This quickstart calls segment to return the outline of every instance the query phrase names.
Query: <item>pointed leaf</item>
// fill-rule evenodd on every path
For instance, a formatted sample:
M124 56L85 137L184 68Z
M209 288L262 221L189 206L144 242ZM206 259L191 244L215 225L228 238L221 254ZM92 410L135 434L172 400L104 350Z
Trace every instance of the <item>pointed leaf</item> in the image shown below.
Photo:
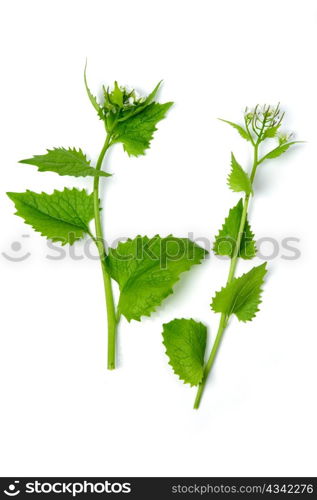
M281 125L282 124L278 124L278 125L267 128L263 134L262 139L262 141L268 138L272 138L276 137L276 136Z
M166 353L170 360L169 364L171 365L175 373L182 380L192 386L198 385L202 380L204 372L204 358L206 346L207 334L207 329L205 325L192 319L176 319L163 325L163 343L166 348Z
M153 102L144 108L143 110L124 121L118 122L114 130L114 142L121 142L125 151L130 155L136 156L145 154L146 149L150 148L150 141L152 140L154 132L157 130L156 126L158 122L164 118L169 108L174 104L170 102L163 104Z
M112 278L118 282L120 290L119 310L129 321L132 319L140 321L141 316L149 316L161 303L167 296L173 293L173 286L179 279L180 274L189 270L192 266L201 262L207 252L187 238L177 238L170 236L163 238L157 235L152 238L138 236L134 239L119 244L116 249L110 249L106 262Z
M88 223L94 218L94 213L93 194L88 195L85 190L71 189L66 188L62 191L55 190L52 195L44 193L39 194L28 190L23 193L15 193L11 192L7 193L8 197L14 202L17 210L16 214L24 219L25 223L30 225L43 236L53 241L60 241L63 245L67 243L72 244L89 232Z
M261 265L253 268L248 273L244 274L240 277L236 278L228 285L217 292L212 302L211 306L214 311L226 314L227 315L235 314L240 321L251 321L258 311L258 307L261 302L261 295L262 291L261 287L263 283L266 272L266 262Z
M241 126L233 122L219 118L219 120L224 122L228 124L237 130L241 137L248 141L250 141L251 140L247 131Z
M143 104L145 105L149 105L154 99L162 83L162 79L155 87L152 92L148 95Z
M145 100L139 102L138 105L131 109L126 111L125 110L123 114L118 120L119 123L123 122L129 119L133 116L135 116L143 111L154 99L162 82L162 79L156 86L153 90L145 99Z
M267 159L271 159L279 157L281 155L287 151L292 145L302 142L303 141L293 141L291 142L282 144L277 147L268 153L261 159L259 163Z
M233 255L238 236L241 219L243 208L243 202L241 198L237 205L230 210L227 218L226 218L224 223L216 238L213 249L216 255L225 255L232 257ZM239 256L244 259L252 259L256 254L256 244L254 240L254 235L247 220L246 221L244 231L241 241Z
M102 108L98 103L96 97L92 94L88 86L86 74L87 66L87 61L85 66L84 73L84 81L87 94L90 101L92 105L97 112L98 115L102 120L103 116L102 112Z
M240 165L235 158L233 153L231 153L231 166L232 168L229 176L228 177L228 185L233 191L238 192L244 191L248 196L252 191L252 186L251 181L248 175Z
M102 171L98 171L92 167L90 162L80 148L78 151L74 148L55 148L51 150L48 149L46 154L42 155L35 155L33 158L21 160L20 163L33 165L37 166L40 172L48 171L57 173L62 176L86 177L87 176L102 176L106 177L111 175Z
M114 83L114 88L111 94L111 101L115 104L116 104L120 107L124 106L123 105L123 93L118 84L116 80Z

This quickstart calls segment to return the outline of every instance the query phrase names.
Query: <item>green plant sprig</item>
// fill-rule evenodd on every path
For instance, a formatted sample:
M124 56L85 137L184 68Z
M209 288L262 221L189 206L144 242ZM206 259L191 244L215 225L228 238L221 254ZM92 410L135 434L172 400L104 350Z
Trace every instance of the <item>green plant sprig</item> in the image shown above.
M169 102L162 104L155 100L161 81L147 97L139 97L134 90L129 90L114 83L113 89L103 87L103 100L99 103L88 87L85 67L84 80L87 93L90 101L104 125L106 133L104 143L95 166L93 166L81 149L69 148L55 148L42 155L38 155L20 162L37 166L40 172L54 172L62 176L85 177L89 176L93 178L93 191L90 195L84 190L66 188L62 191L55 191L51 194L28 191L24 193L7 193L15 205L17 215L48 239L71 245L86 235L90 236L96 244L99 254L104 285L108 326L108 369L114 369L116 365L116 335L118 323L122 314L128 321L135 320L140 321L143 316L149 316L173 290L173 286L178 280L181 274L202 261L206 252L188 238L177 238L171 235L164 237L157 235L151 238L139 236L119 244L117 248L106 250L101 217L101 205L99 195L100 179L111 176L103 168L106 154L114 144L121 143L125 152L130 156L144 155L150 144L158 122L163 119L173 103ZM118 283L120 291L119 302L115 304L112 287L113 279ZM95 224L95 233L89 226L93 219Z
M194 408L198 409L208 377L211 371L225 331L232 315L235 314L240 321L251 321L257 313L261 300L262 286L266 272L266 262L254 268L236 279L235 274L239 258L252 259L256 254L256 245L248 220L248 211L250 200L254 194L253 185L258 167L266 160L277 158L284 153L293 145L299 142L293 140L291 135L280 134L279 130L285 114L280 112L280 106L261 106L257 105L253 110L246 109L244 116L244 127L236 123L226 120L222 120L237 130L241 137L250 143L253 150L253 162L250 176L237 161L233 153L231 155L231 171L228 177L228 187L235 192L244 192L244 199L240 199L237 205L230 210L221 230L216 237L214 245L214 252L218 255L225 255L230 257L230 266L227 281L225 287L218 291L212 301L211 307L214 312L220 313L220 319L217 334L206 364L204 360L207 334L207 329L203 324L190 319L176 319L167 324L163 325L163 342L172 367L177 375L186 383L198 386L197 394L194 402ZM278 140L278 145L260 157L261 144L270 139Z

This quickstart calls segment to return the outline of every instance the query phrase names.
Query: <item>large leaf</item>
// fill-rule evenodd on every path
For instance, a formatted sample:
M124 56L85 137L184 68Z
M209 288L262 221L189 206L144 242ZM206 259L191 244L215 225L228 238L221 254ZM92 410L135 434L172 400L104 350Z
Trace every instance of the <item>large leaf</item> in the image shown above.
M29 164L37 166L40 172L49 171L57 173L62 176L68 175L69 176L79 177L94 176L109 176L109 174L102 171L98 171L92 167L90 163L80 148L78 151L74 148L55 148L52 150L47 150L47 153L43 155L36 155L32 158L23 160L19 163Z
M173 286L179 279L180 274L189 270L192 266L201 262L207 252L187 238L177 238L170 236L163 238L157 235L150 239L146 236L138 236L134 239L119 244L116 249L110 249L106 262L111 275L118 283L120 288L119 311L129 320L140 320L142 316L149 316L161 303L167 296L173 293Z
M72 244L77 240L83 237L85 233L89 233L88 223L93 219L94 215L93 194L88 195L85 190L71 189L66 188L62 191L55 190L52 194L41 193L39 194L28 190L23 193L15 193L11 192L7 193L9 197L14 203L17 210L16 214L24 219L25 223L30 225L44 236L53 241L60 241L63 245L67 243Z
M158 122L164 118L168 110L172 105L173 103L169 102L164 104L153 102L140 111L124 121L117 123L114 129L114 142L121 142L125 151L130 155L136 156L145 154L146 149L150 148L150 141L152 140L154 132L157 130L156 126Z
M176 319L163 325L163 343L166 348L166 353L170 360L170 364L177 376L186 383L189 383L191 386L199 384L202 380L204 372L204 356L206 347L207 333L207 329L205 325L192 319Z
M224 313L229 316L234 313L240 321L248 321L252 320L258 310L258 307L261 302L261 295L262 291L261 287L263 283L266 272L266 262L261 265L253 268L249 272L244 274L240 277L236 278L229 284L216 293L211 305L212 309L216 312Z
M233 255L238 236L241 219L243 208L243 202L241 198L236 206L231 209L221 229L216 237L213 249L215 254L232 257ZM239 256L244 259L252 259L256 253L256 244L254 240L254 235L247 220L246 221L240 247Z
M251 181L248 175L240 165L235 158L233 153L231 153L231 171L228 177L228 184L231 189L236 192L245 192L248 196L252 191L252 186Z

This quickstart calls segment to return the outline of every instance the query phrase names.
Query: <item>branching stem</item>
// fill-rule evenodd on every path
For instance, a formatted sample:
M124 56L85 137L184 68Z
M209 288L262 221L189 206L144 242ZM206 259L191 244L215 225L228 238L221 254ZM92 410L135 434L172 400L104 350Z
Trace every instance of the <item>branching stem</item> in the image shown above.
M206 364L205 364L203 380L199 385L194 404L194 409L198 409L200 404L201 398L209 375L214 363L224 333L230 317L224 313L222 313L220 319L218 330L211 352ZM228 272L227 285L228 285L233 281L239 257L241 243L247 218L249 202L251 194L247 194L244 200L243 209L239 228L238 235L233 254L231 259L229 273ZM254 152L253 165L250 177L251 185L253 185L257 167L259 163L258 160L258 147L260 140L255 143L252 141Z

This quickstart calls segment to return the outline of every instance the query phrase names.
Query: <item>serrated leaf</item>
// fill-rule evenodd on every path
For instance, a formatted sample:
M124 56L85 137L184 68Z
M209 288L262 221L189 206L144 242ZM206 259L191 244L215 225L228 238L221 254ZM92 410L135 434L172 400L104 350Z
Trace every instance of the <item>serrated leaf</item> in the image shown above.
M39 171L44 172L48 171L57 173L62 176L86 177L87 176L102 176L106 177L111 175L102 171L98 171L92 167L90 162L80 148L78 151L74 148L55 148L52 150L48 149L46 154L42 155L36 155L32 158L21 160L20 163L33 165L37 166Z
M267 159L271 159L276 158L283 154L284 153L293 145L302 142L300 141L293 141L291 142L282 144L277 147L268 153L262 158L260 162L261 162Z
M248 196L252 191L252 186L251 181L248 175L240 165L235 158L233 153L231 153L231 171L228 177L228 184L231 189L235 192L239 192L244 191Z
M130 155L136 156L145 154L146 149L150 148L150 141L152 140L154 132L157 130L156 126L158 122L164 118L169 108L174 104L170 102L163 104L153 102L144 108L143 110L122 122L118 122L114 130L114 142L121 142L125 151Z
M216 237L213 249L216 255L225 255L232 257L233 255L238 236L241 219L243 208L243 202L241 198L236 206L231 209L221 229ZM244 231L241 241L239 256L244 259L252 259L256 254L256 244L254 240L254 235L247 220L246 221Z
M111 99L113 103L118 105L120 107L124 106L123 105L123 93L118 84L116 80L114 83L114 88L111 94Z
M61 241L63 246L67 243L72 244L89 232L88 224L94 218L94 213L93 194L88 195L85 190L71 189L66 188L62 191L55 190L53 194L41 193L36 193L29 190L23 193L15 193L11 192L7 193L8 197L13 201L17 210L16 214L24 219L25 223L30 225L38 232L42 235L53 241Z
M198 385L202 380L204 373L204 356L206 347L207 333L207 329L205 325L192 319L176 319L163 325L163 343L166 348L166 353L170 360L169 364L171 365L175 373L182 380L192 386Z
M278 131L281 125L282 124L278 124L278 125L267 128L263 134L262 139L263 140L267 139L268 138L272 138L276 137Z
M99 104L96 98L91 92L88 86L86 73L87 67L87 61L85 66L84 73L84 81L87 94L90 101L95 110L96 110L99 117L101 120L103 117L102 108Z
M253 268L249 272L244 274L240 277L236 278L228 285L217 292L212 302L211 306L214 311L226 314L227 315L235 314L240 321L251 321L258 311L258 307L261 302L261 295L262 291L261 287L263 283L266 272L266 262L261 265Z
M241 126L240 125L230 121L219 118L219 120L224 122L228 124L237 130L241 137L248 141L250 141L251 140L247 131Z
M157 235L152 238L138 236L132 240L120 243L116 249L110 249L106 262L112 278L118 282L120 290L120 297L118 307L120 311L129 321L133 319L140 321L142 316L149 316L161 303L167 296L173 293L173 286L179 279L180 274L189 270L192 266L201 262L207 252L187 238L177 238L170 236L163 238Z
M123 110L122 116L118 119L118 122L123 122L136 115L143 111L154 99L162 82L162 79L155 87L151 93L147 96L145 100L141 101L135 106L131 109Z

